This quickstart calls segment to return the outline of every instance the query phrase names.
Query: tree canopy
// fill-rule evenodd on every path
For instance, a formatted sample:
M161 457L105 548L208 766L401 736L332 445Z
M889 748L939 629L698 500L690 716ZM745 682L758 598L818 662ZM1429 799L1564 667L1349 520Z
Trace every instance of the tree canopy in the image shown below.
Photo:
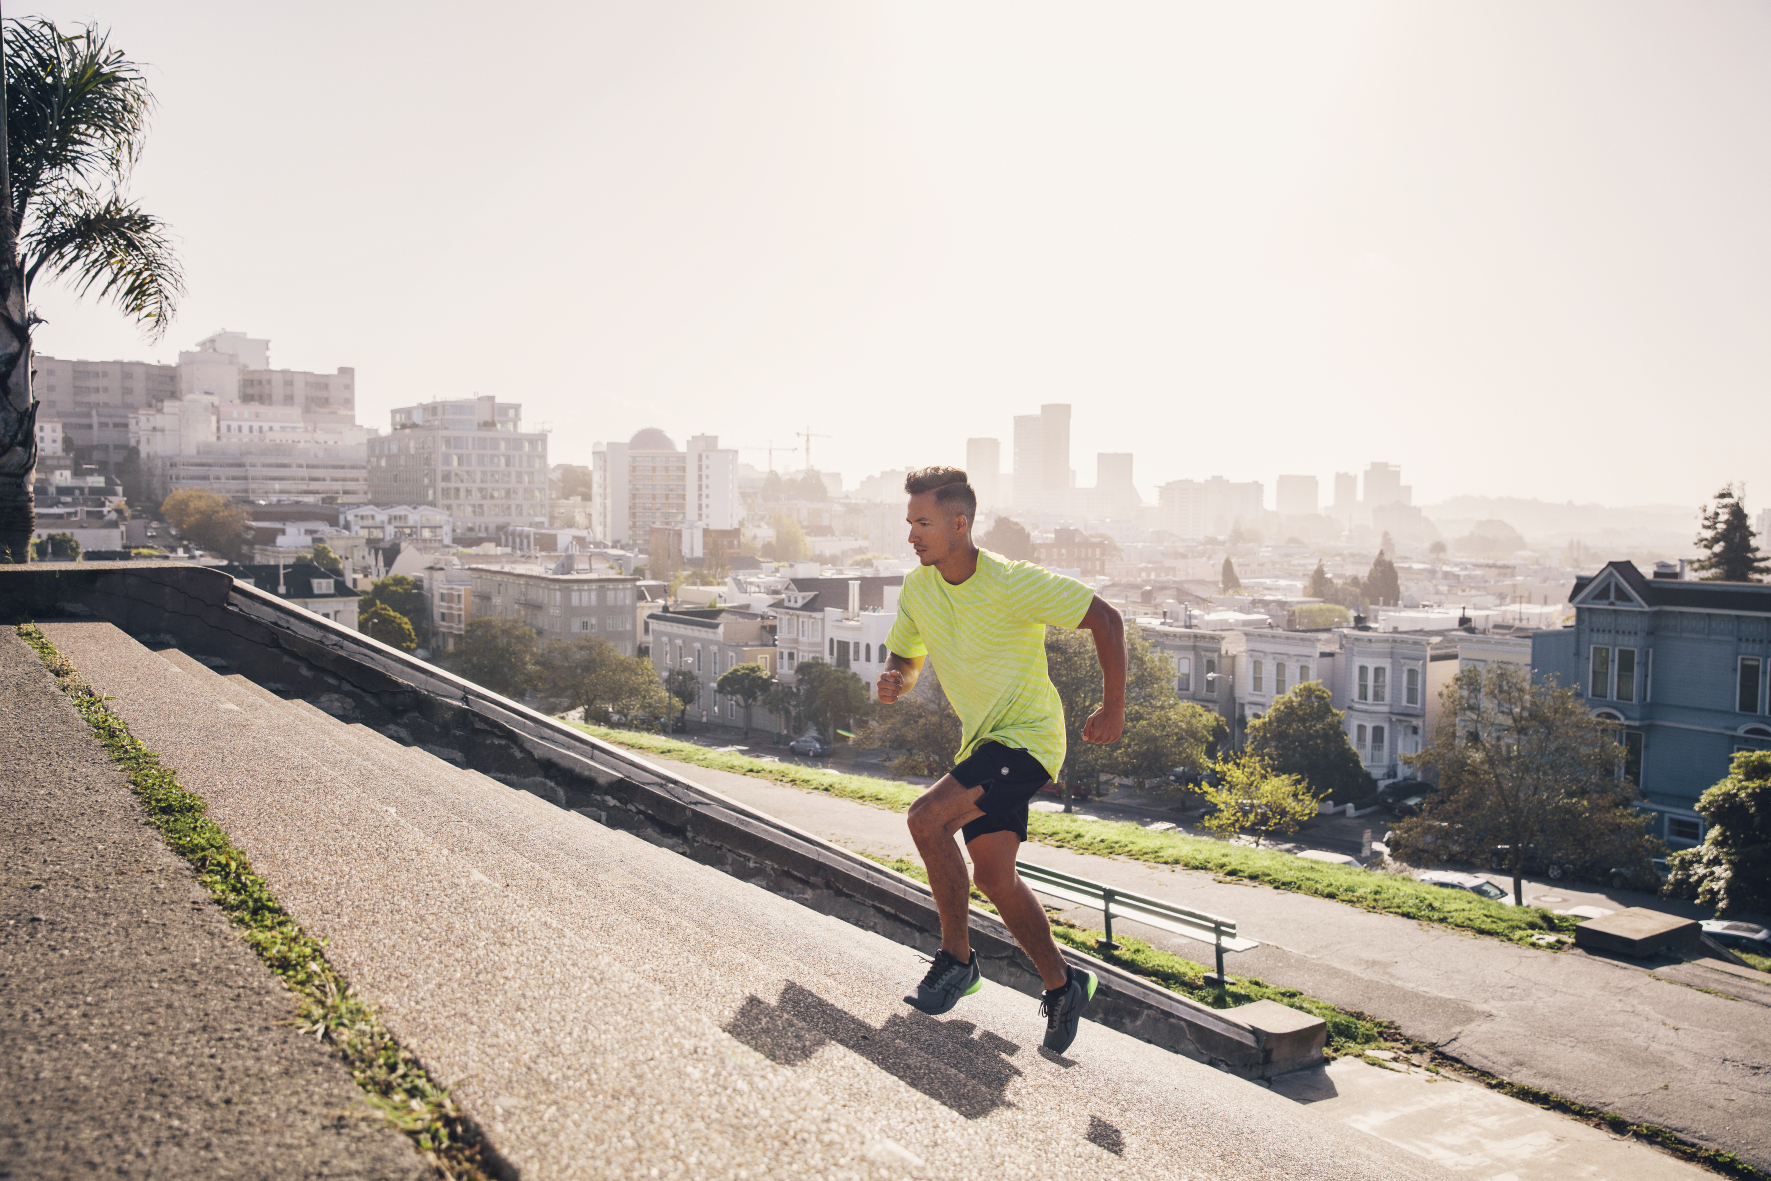
M746 662L734 665L721 674L716 683L717 692L738 701L744 709L745 722L744 726L746 741L750 735L752 708L765 697L775 682L767 668L759 662Z
M483 616L471 620L466 624L461 642L455 648L450 662L455 672L493 692L519 700L535 687L540 677L538 637L534 630L512 618Z
M365 610L360 610L358 620L358 630L372 638L404 652L413 652L417 646L416 636L408 618L382 603L373 603Z
M220 495L195 489L179 489L167 496L160 506L161 515L195 546L216 552L233 561L243 561L249 548L249 517L243 507Z
M803 560L811 556L811 550L803 529L796 518L783 514L777 514L772 518L775 540L764 545L759 556L772 560L787 562Z
M309 556L312 563L336 577L342 577L344 573L343 562L337 553L324 541L316 541Z
M559 712L582 710L585 721L631 729L657 730L674 706L648 659L626 656L608 642L592 634L581 634L549 643L541 650L536 664L541 691Z
M1316 796L1343 802L1363 800L1376 789L1345 733L1342 712L1333 708L1330 691L1319 681L1301 683L1274 700L1267 712L1249 724L1246 752L1261 760L1277 774L1298 776Z
M1704 511L1697 543L1708 555L1692 564L1692 568L1703 572L1704 579L1743 582L1756 581L1771 570L1771 565L1757 549L1756 534L1749 522L1746 508L1730 483L1718 491L1711 506Z
M987 549L1007 559L1014 560L1035 561L1036 551L1030 534L1026 528L1012 519L998 514L988 531L975 541L980 548Z
M1227 554L1221 567L1220 580L1220 590L1226 593L1240 590L1242 585L1231 558Z
M961 722L942 690L934 661L926 661L914 689L893 704L878 706L856 745L872 748L903 750L907 752L893 764L897 774L939 777L954 765L962 734Z
M694 671L686 668L676 668L666 673L663 679L664 690L677 705L678 709L677 723L680 727L686 715L686 710L698 700L700 688L698 677Z
M1221 760L1214 765L1214 782L1205 782L1198 788L1211 810L1201 819L1202 826L1225 837L1244 832L1255 833L1257 848L1265 838L1293 833L1304 821L1318 812L1318 796L1300 776L1279 773L1261 757L1245 754L1240 757Z
M1362 586L1363 593L1367 601L1380 605L1397 606L1401 605L1401 593L1398 572L1384 551L1380 550L1375 558Z
M1427 747L1409 762L1439 781L1424 814L1399 823L1392 846L1402 860L1449 855L1456 859L1486 857L1488 851L1505 845L1503 868L1513 877L1515 903L1523 905L1522 881L1528 862L1644 870L1655 843L1646 835L1644 815L1636 810L1638 787L1623 775L1625 753L1612 724L1591 714L1574 690L1531 682L1530 670L1510 664L1464 670L1442 691L1439 717Z
M1733 757L1729 775L1705 791L1696 807L1709 826L1702 845L1670 855L1667 895L1695 894L1700 903L1715 906L1718 917L1734 913L1771 913L1771 751L1738 751Z
M765 477L760 499L765 503L787 501L804 501L821 502L829 499L829 488L816 470L808 470L797 476L783 476L772 471Z
M825 738L833 741L840 731L848 730L871 709L867 686L853 672L819 661L804 661L794 670L798 703L796 712L800 718L816 725Z
M360 602L365 608L373 604L383 604L406 619L421 643L429 633L429 603L421 585L410 576L395 574L378 580Z

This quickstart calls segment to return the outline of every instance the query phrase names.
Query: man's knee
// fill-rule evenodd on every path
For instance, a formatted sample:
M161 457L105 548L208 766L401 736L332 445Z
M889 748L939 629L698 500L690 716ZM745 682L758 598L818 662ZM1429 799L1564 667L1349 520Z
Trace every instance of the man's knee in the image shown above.
M990 865L974 865L974 880L979 890L992 899L1006 896L1017 887L1018 876L1013 864L1003 865Z
M907 825L914 838L921 839L931 839L943 835L942 826L933 808L926 806L923 799L920 798L912 803L907 815Z

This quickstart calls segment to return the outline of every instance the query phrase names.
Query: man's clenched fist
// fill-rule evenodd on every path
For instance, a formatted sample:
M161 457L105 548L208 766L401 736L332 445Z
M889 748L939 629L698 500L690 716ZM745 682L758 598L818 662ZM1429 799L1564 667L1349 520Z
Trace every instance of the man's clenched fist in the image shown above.
M877 684L877 696L880 703L885 704L890 704L895 702L903 691L902 682L902 673L897 670L888 670L880 674Z

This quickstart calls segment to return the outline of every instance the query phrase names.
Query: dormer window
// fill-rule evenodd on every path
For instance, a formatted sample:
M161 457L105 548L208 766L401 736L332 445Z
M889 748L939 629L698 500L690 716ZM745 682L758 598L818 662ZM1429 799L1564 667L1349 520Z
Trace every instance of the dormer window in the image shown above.
M315 578L311 580L312 594L316 596L331 596L334 592L334 578Z

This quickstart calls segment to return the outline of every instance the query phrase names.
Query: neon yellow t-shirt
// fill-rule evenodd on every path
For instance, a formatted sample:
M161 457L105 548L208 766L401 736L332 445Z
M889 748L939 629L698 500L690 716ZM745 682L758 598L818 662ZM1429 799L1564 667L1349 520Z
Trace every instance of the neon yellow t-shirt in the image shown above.
M979 550L977 571L961 585L950 585L933 566L921 566L907 574L887 644L891 652L904 657L932 656L942 688L962 723L962 744L956 759L961 762L983 743L993 741L1032 753L1055 779L1067 754L1062 702L1048 674L1044 645L1045 625L1076 628L1086 613L1095 594L1085 584L1028 562L1007 560L988 550Z

